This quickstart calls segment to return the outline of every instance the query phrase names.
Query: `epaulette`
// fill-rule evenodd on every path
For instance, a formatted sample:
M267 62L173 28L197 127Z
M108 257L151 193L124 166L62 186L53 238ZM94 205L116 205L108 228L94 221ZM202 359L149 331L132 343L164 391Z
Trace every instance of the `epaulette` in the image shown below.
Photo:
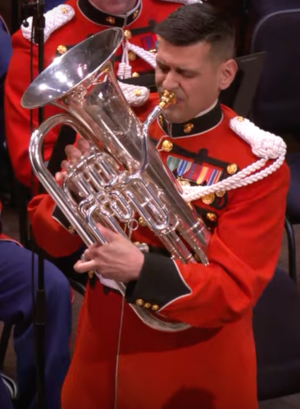
M71 6L66 4L62 4L45 13L44 18L45 16L44 40L45 43L52 33L60 27L61 27L71 20L75 15L75 11ZM32 25L33 17L28 17L27 21L29 25L26 28L22 23L21 30L23 35L27 40L31 41L32 35Z

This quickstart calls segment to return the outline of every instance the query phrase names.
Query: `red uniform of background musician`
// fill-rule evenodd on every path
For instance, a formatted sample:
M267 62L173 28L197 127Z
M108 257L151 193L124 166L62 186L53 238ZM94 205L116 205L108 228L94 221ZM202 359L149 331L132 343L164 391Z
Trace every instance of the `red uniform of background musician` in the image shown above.
M114 2L103 0L70 0L64 3L73 7L76 15L63 26L56 29L45 42L44 59L45 66L49 65L58 54L58 51L63 52L67 48L83 40L88 36L110 27L123 27L131 32L130 42L149 51L155 48L156 37L151 33L154 24L168 16L170 12L176 9L181 4L156 0L131 0ZM13 53L7 75L5 86L5 117L7 145L16 177L23 185L31 186L31 173L28 155L28 145L31 132L30 127L29 111L21 107L20 102L22 96L30 82L30 41L22 36L21 29L12 37L13 47ZM132 75L141 75L154 69L149 64L139 57L131 53ZM57 130L49 133L45 145L45 159L49 160L57 134ZM38 51L37 46L33 45L33 75L36 76L38 72ZM59 109L48 105L45 109L45 118L54 115ZM34 130L38 125L37 112L35 112L33 124ZM51 25L57 24L59 16L49 23ZM67 10L60 6L62 15ZM99 7L102 11L95 7Z
M127 240L105 228L99 227L109 243L101 247L93 247L85 251L86 262L77 262L76 269L80 272L96 269L102 276L127 283L126 302L113 291L106 292L98 280L93 288L89 287L82 307L75 351L63 390L62 405L64 409L102 408L134 409L138 407L164 409L200 408L211 409L257 409L255 351L252 330L252 307L272 276L276 265L281 245L288 178L288 168L284 165L268 177L247 186L195 200L194 205L213 231L207 254L210 264L182 264L154 251L144 255ZM156 79L159 90L168 89L178 96L178 104L165 112L163 117L151 128L151 136L157 140L162 159L173 172L177 172L174 160L180 159L190 161L199 166L198 179L204 167L214 170L217 179L227 178L257 160L249 145L230 129L230 120L236 115L231 110L216 103L219 92L229 86L236 72L236 65L232 58L233 33L227 21L209 6L197 4L181 8L157 28L161 37L157 55ZM64 245L67 252L76 249L80 243L79 237L63 235L63 228L49 217L54 205L46 194L33 199L30 208L30 216L38 243L54 254ZM146 307L157 311L168 318L190 324L192 328L182 332L170 334L152 330L139 320L128 304L138 301ZM145 227L140 227L133 238L159 247L159 243ZM164 150L163 140L171 142L171 151ZM68 149L70 159L79 153L75 150ZM45 231L51 243L44 241ZM203 182L210 184L210 178L205 177ZM262 133L258 132L257 139L262 138ZM196 182L191 176L190 183Z

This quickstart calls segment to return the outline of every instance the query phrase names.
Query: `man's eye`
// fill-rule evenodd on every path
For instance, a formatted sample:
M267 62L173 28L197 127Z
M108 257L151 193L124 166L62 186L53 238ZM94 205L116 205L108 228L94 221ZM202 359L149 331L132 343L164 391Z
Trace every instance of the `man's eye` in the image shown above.
M187 78L193 78L194 76L194 74L185 72L183 72L181 73L182 77Z
M170 70L166 67L158 66L158 67L162 73L166 73Z

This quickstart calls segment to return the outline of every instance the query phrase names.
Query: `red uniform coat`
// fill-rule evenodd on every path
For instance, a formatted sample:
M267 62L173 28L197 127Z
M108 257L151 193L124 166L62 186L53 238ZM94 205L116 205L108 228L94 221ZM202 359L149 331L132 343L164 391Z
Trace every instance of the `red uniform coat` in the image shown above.
M204 204L202 200L194 202L203 218L211 223L212 237L207 250L210 265L174 263L170 258L153 253L145 255L145 262L138 281L127 285L126 301L112 290L107 294L98 279L94 287L89 287L81 311L74 356L63 388L62 405L63 409L101 408L136 409L186 409L256 409L256 363L252 327L252 307L273 274L280 251L284 220L286 195L289 177L287 168L284 164L275 173L253 184L216 196L211 204ZM229 128L229 120L235 115L230 109L223 107L218 122L211 121L210 114L194 123L194 130L185 132L186 127L182 125L169 127L173 137L168 136L156 123L152 130L152 136L158 140L162 138L157 147L162 148L162 140L167 139L175 145L172 152L161 152L164 162L170 154L187 160L187 152L196 154L200 151L206 153L206 163L223 171L223 176L243 168L257 160L246 143ZM67 232L42 212L52 210L51 200L45 195L34 199L30 208L30 215L39 245L46 244L42 237L46 230L49 240L55 241L50 246L53 253L63 244L57 240L57 233L61 234L62 240L66 239ZM185 331L171 334L153 330L143 324L129 306L137 300L142 300L150 306L158 305L160 313L170 319L188 323L193 327ZM134 239L158 245L146 227L140 227ZM64 243L68 251L76 249L80 242L78 237L71 236ZM203 121L210 125L205 128Z
M165 2L158 0L139 0L140 5L135 10L140 12L134 18L134 12L131 18L132 22L126 24L123 19L116 16L111 20L108 15L97 10L86 0L69 0L65 2L75 9L75 17L65 25L53 32L45 43L44 58L44 63L47 67L57 55L57 49L59 45L71 46L83 41L88 36L113 26L118 26L131 31L132 35L130 42L140 47L148 49L155 47L155 40L150 33L154 23L164 19L181 4L170 2ZM24 38L20 30L12 36L13 52L5 83L5 118L7 143L13 168L17 178L20 182L27 186L31 186L31 172L28 154L28 147L30 136L30 111L21 107L20 102L22 96L30 83L30 42ZM132 63L132 73L136 72L140 74L153 70L151 66L138 57ZM57 130L52 130L47 136L45 144L45 159L49 160L57 134ZM33 74L35 78L38 73L38 49L34 44L33 49ZM45 109L45 119L58 112L58 108L48 105ZM37 129L38 123L37 110L34 110L33 129ZM77 4L80 3L80 10Z

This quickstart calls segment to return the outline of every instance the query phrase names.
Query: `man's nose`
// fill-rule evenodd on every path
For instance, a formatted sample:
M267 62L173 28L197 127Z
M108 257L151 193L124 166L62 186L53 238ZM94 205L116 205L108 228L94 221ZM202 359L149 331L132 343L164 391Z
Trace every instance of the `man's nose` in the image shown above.
M178 88L179 84L178 79L176 73L170 71L166 74L162 84L164 89L169 90L173 90Z

